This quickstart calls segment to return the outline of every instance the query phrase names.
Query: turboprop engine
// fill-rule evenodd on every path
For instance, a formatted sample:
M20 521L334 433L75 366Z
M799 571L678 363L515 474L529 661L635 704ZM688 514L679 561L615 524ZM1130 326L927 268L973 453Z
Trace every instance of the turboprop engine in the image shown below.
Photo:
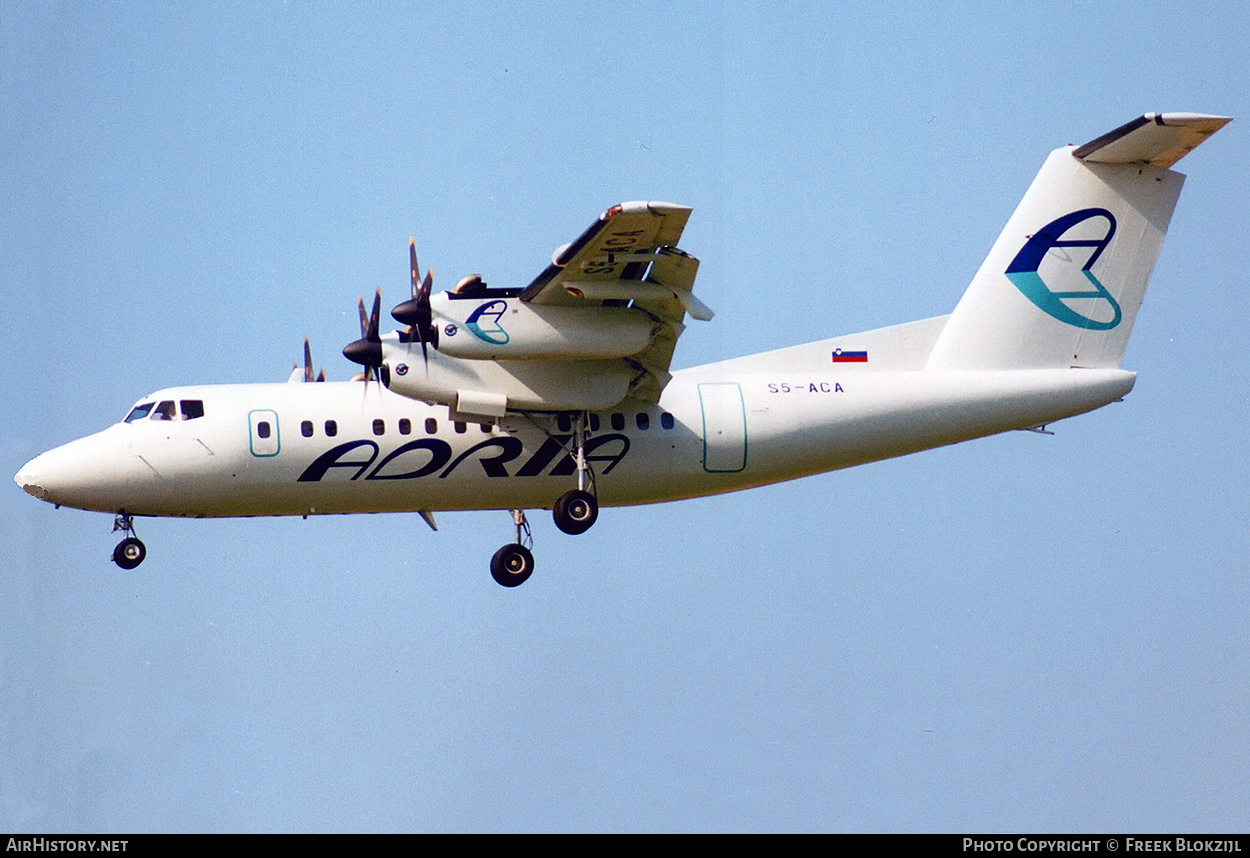
M382 342L382 381L391 391L410 398L444 404L460 415L500 417L508 410L557 411L599 410L610 408L624 399L639 371L628 362L620 359L576 360L576 372L569 372L570 361L544 360L472 360L450 356L441 348L424 356L416 344L403 342L395 335L387 335Z
M571 307L529 304L514 298L465 298L453 293L441 293L431 299L433 322L438 331L438 350L448 356L476 360L520 360L539 359L582 360L619 358L637 354L650 342L657 324L643 311L629 307L605 306Z
M578 282L565 286L568 303L533 303L521 300L522 288L489 289L477 274L464 278L453 290L432 296L432 273L420 274L414 244L410 239L411 298L394 307L391 315L407 328L384 337L378 332L379 294L369 315L360 300L361 338L344 349L345 356L365 367L364 379L375 378L401 396L444 405L465 418L503 416L507 410L574 411L608 409L620 402L642 378L656 373L645 365L644 355L674 343L683 326L677 319L665 319L630 304L635 298L667 289L656 282L632 282L624 293L598 282Z

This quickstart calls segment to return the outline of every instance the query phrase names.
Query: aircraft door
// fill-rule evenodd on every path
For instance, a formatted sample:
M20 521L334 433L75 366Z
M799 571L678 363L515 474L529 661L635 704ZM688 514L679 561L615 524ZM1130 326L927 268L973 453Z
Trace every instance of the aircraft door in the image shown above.
M703 466L705 471L715 473L741 472L745 468L747 453L747 434L744 401L739 384L732 382L722 383L706 383L698 385L703 421Z
M275 411L264 409L250 411L249 416L250 448L253 455L259 457L269 457L276 456L280 449L280 439L278 417Z

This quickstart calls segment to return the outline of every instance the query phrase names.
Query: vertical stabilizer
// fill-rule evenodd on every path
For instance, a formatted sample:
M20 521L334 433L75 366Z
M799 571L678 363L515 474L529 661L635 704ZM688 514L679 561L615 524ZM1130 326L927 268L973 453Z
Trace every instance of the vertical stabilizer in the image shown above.
M1066 147L1052 152L981 266L938 339L928 361L927 368L971 370L1085 367L1118 367L1185 177L1168 168L1230 119L1196 114L1148 114L1080 147Z

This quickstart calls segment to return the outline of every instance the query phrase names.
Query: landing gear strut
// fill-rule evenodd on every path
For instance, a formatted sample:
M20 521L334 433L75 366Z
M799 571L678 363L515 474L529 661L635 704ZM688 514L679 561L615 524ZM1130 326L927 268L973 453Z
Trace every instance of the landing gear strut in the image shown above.
M501 585L509 588L518 586L526 581L534 570L534 558L528 546L532 546L532 538L527 520L523 510L513 509L512 513L516 529L516 542L504 546L496 552L491 561L491 574L495 581Z
M587 479L589 475L591 488L594 488L594 479L585 455L585 413L578 414L574 429L575 459L577 474L578 488L562 495L553 506L553 516L556 526L566 534L577 535L585 532L595 523L598 513L598 505L596 495L587 490Z
M146 547L135 535L132 516L123 511L115 517L113 532L121 531L126 535L113 551L112 558L115 564L124 570L132 570L142 563L146 556Z
M552 507L553 516L556 526L565 533L573 535L584 533L595 523L598 515L598 503L594 488L594 476L585 453L586 427L587 414L583 412L576 416L574 428L574 458L577 476L577 488L567 492L556 500ZM500 548L493 556L490 564L492 576L496 582L505 587L515 587L525 582L533 572L534 560L531 549L534 542L523 510L511 509L516 530L516 541Z

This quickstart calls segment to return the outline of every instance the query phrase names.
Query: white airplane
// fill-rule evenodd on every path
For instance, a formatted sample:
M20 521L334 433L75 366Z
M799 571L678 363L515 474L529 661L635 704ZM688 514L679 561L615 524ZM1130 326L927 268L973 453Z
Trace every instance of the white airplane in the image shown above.
M686 316L709 321L713 312L691 293L699 261L676 247L691 209L667 203L632 202L607 210L578 239L556 250L548 267L525 288L493 289L474 276L436 297L410 243L412 297L392 311L404 330L379 335L380 289L369 316L360 301L362 337L343 351L366 370L355 382L222 385L170 388L142 397L121 422L33 458L14 478L25 491L52 504L111 513L124 536L112 557L120 568L134 569L147 555L133 528L137 516L220 517L416 511L434 528L434 511L511 509L516 537L491 559L492 576L506 587L523 583L535 568L525 508L550 508L561 531L581 534L595 522L599 507L662 502L739 490L893 457L1011 430L1036 429L1119 400L1133 388L1136 375L1119 367L1125 346L1184 180L1169 167L1230 120L1226 117L1172 113L1144 115L1082 146L1052 151L952 314L677 371L669 365ZM313 382L306 344L304 372L296 368L290 382Z

